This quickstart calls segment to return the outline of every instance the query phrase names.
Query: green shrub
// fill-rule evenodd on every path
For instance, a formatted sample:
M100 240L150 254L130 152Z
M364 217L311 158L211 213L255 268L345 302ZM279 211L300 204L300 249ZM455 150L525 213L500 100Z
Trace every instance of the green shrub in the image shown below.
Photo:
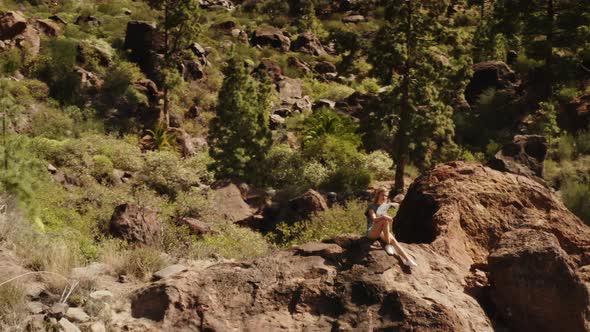
M579 155L590 154L590 131L581 131L575 138L576 149L578 154Z
M573 136L569 134L565 134L560 137L557 143L556 157L560 160L571 160L575 156L576 150L575 144L575 140Z
M53 139L60 139L68 137L72 135L74 127L74 121L65 113L55 109L49 108L36 112L31 119L31 132L33 136L41 136Z
M121 256L119 260L115 261L114 266L117 275L126 275L135 277L141 280L148 280L152 275L154 273L165 267L168 263L167 259L163 256L161 252L155 248L149 247L140 247L121 251Z
M564 87L557 91L556 96L560 103L568 103L577 97L579 93L578 89L574 87Z
M582 183L574 180L566 182L560 189L562 198L566 206L575 214L586 223L590 225L590 204L587 203L590 202L590 183Z
M344 99L353 94L355 90L345 85L333 82L322 82L312 77L308 76L304 80L303 89L305 93L310 95L314 100L321 99L327 99L337 101Z
M137 100L136 96L139 95L132 84L142 77L141 73L137 65L125 61L121 61L110 67L103 86L103 90L112 98L117 98L126 97L129 101L147 102L147 100Z
M374 179L379 180L388 180L392 178L394 174L393 171L393 166L394 162L386 152L381 150L379 150L371 153L365 157L365 164L368 171L373 175Z
M77 55L77 41L65 38L51 39L45 43L43 48L45 51L38 59L36 65L36 71L41 80L47 83L50 89L50 94L60 102L68 104L74 104L80 101L81 97L80 92L80 75L74 71Z
M92 157L92 169L91 174L99 181L108 180L112 176L113 172L113 163L107 156L103 155L96 155Z
M174 198L180 191L188 190L190 186L199 183L199 174L194 173L192 169L187 168L176 153L169 151L150 151L145 156L145 161L137 177L147 185L161 194L167 195Z
M256 258L265 255L270 249L269 245L265 239L261 234L250 229L237 226L233 224L224 224L219 226L220 233L216 235L207 236L194 244L191 252L191 256L197 258L207 258L215 254L219 255L224 258L240 260Z
M21 68L22 64L22 58L20 49L14 48L7 51L0 52L0 73L2 74L11 75Z
M293 224L281 223L277 226L276 234L271 235L270 238L279 245L286 247L314 241L320 241L331 238L337 235L348 233L363 235L366 233L366 222L365 213L368 203L361 201L354 200L347 202L345 206L337 205L325 211L320 212L312 216L309 220Z

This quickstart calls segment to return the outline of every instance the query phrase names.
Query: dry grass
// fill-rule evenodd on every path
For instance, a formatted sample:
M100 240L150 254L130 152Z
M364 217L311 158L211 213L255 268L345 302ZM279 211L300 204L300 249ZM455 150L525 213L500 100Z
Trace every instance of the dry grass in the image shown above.
M123 242L111 240L104 243L100 253L101 261L111 268L111 272L115 275L125 275L134 277L143 280L149 279L153 273L163 268L169 263L167 258L164 257L160 251L155 248L147 246L132 248L128 248Z

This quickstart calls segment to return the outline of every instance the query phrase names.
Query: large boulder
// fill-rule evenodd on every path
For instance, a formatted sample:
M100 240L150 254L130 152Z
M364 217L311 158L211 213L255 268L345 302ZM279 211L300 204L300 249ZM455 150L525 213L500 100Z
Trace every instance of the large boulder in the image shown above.
M499 89L497 90L512 88L516 83L516 75L507 64L501 61L487 61L479 63L473 65L473 75L465 90L465 98L470 105L474 105L481 93L488 89L492 88Z
M157 75L157 68L159 63L158 54L162 52L164 47L164 39L162 33L159 32L155 24L148 22L135 20L127 23L125 39L124 44L124 48L130 51L130 59L135 62L138 63L143 72L152 79L155 79Z
M27 23L26 19L20 11L8 11L0 14L0 40L7 40L12 39L16 36L24 32L27 27Z
M235 7L234 6L232 2L228 0L199 0L200 6L205 9L220 9L231 10Z
M544 161L548 150L546 137L537 135L518 135L514 137L513 141L503 146L487 164L492 168L501 171L533 177L542 178Z
M587 331L590 327L590 315L589 286L575 273L576 266L565 251L561 248L555 235L530 229L520 229L503 234L498 247L488 258L489 265L492 299L498 308L498 312L514 331Z
M291 51L298 52L310 54L318 56L327 54L323 47L320 41L314 34L307 32L301 34L297 37L291 45Z
M269 46L284 52L288 52L291 46L291 42L289 38L283 34L282 30L276 29L259 29L254 32L251 38L251 44L254 46L260 45L261 46Z
M302 98L302 82L300 79L296 79L285 77L276 84L281 104L294 104L298 100Z
M127 203L116 207L110 221L109 230L110 235L127 241L131 243L150 244L157 244L161 235L161 224L158 220L156 212L150 209L139 206L135 204Z
M266 75L275 83L281 80L283 76L283 71L279 64L269 59L263 59L258 66L254 69L253 74L260 77L261 76Z
M229 182L227 183L221 183L214 186L211 201L211 207L214 214L223 220L227 220L236 223L240 223L247 219L251 218L254 214L255 211L245 201L240 190L236 184Z
M314 214L328 209L327 203L324 197L318 192L310 188L308 191L297 197L289 201L289 207L293 215L297 215L297 219L303 219L308 218Z
M397 257L388 256L368 239L350 235L337 236L322 243L308 243L247 262L228 262L200 268L196 267L138 289L131 297L131 315L139 321L152 321L156 330L190 330L199 325L199 330L216 331L240 330L249 331L301 330L316 331L384 331L467 331L488 332L501 330L528 331L587 331L590 323L588 285L590 278L590 228L573 215L551 191L528 177L497 171L478 164L455 162L438 166L416 180L404 198L395 221L397 237L411 244L400 244L419 264L411 270L403 267Z

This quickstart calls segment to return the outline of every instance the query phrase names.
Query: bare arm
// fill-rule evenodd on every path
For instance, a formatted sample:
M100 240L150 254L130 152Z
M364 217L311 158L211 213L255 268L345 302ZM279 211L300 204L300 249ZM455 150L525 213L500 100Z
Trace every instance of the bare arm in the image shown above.
M391 217L386 215L380 216L378 217L375 212L371 208L368 213L369 215L369 216L373 222L377 222L383 220L392 221L392 219Z

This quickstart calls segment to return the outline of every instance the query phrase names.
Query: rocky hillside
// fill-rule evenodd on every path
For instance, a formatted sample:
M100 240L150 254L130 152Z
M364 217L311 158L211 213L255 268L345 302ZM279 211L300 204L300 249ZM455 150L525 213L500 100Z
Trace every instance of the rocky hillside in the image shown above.
M133 0L0 0L0 331L197 331L212 330L587 331L590 199L590 7L585 0L486 1L446 0ZM390 193L395 236L419 264L409 270L366 238L366 207L381 187Z

